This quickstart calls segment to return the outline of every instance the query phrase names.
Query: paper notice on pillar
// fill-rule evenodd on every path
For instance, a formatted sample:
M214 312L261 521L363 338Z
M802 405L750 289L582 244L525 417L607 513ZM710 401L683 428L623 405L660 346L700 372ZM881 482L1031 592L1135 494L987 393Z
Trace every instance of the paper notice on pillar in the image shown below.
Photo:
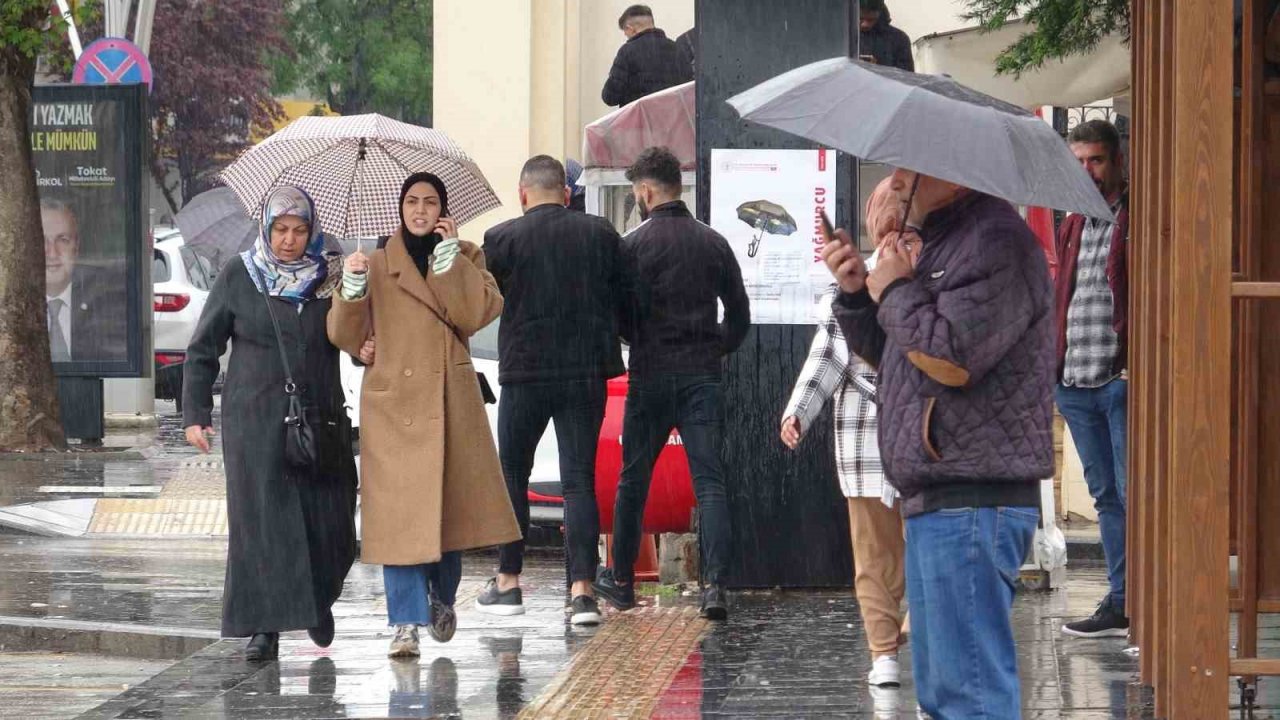
M822 241L820 214L824 209L833 217L836 185L836 151L827 150L764 150L712 149L710 225L729 241L741 266L754 324L816 324L817 301L832 282L820 257Z

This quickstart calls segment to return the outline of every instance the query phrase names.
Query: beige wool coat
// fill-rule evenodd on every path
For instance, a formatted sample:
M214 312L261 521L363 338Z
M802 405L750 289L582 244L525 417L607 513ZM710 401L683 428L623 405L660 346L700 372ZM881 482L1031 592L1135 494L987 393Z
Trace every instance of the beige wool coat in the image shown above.
M375 361L365 371L361 393L362 561L369 564L406 565L436 562L443 552L495 545L517 540L521 536L507 492L466 339L499 316L504 303L479 247L464 241L452 267L440 276L430 269L424 279L397 232L383 248L370 253L368 285L364 297L350 302L335 294L326 329L333 345L355 356L368 336L376 336Z

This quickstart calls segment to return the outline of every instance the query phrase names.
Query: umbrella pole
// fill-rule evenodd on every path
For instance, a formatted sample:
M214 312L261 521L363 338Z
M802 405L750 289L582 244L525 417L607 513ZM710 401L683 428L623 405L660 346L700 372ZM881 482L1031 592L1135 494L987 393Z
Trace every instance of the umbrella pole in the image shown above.
M912 187L905 205L903 218L899 228L898 235L895 241L895 248L900 244L905 233L908 219L913 205L915 195L918 189L920 181L920 173L916 172L914 176Z

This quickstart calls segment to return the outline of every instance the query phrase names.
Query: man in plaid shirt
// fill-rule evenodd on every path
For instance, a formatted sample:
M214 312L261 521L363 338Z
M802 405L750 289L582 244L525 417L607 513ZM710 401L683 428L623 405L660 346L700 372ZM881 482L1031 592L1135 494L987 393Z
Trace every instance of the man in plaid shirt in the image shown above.
M1055 303L1058 331L1059 377L1055 400L1067 423L1084 468L1086 482L1095 502L1108 569L1110 592L1090 618L1064 625L1063 632L1080 637L1126 636L1129 625L1125 610L1127 373L1126 368L1128 195L1118 132L1106 121L1090 121L1075 127L1068 139L1071 149L1112 206L1117 220L1113 223L1071 214L1064 222L1057 237L1058 274L1055 280Z

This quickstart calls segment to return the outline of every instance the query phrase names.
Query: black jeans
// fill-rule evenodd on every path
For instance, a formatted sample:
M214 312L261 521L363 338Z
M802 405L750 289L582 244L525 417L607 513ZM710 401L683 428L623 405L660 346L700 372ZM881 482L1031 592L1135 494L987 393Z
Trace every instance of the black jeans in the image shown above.
M721 380L718 375L658 375L630 380L623 426L623 466L615 504L613 551L616 578L630 582L637 556L644 512L654 465L667 443L672 428L678 428L689 463L697 505L702 578L706 584L723 584L728 573L732 536L721 457L723 441L723 402Z
M607 396L605 380L539 382L503 385L499 405L498 435L500 458L507 486L523 537L527 536L530 516L527 492L536 449L550 421L554 421L558 447L560 477L563 495L567 561L570 582L594 580L598 564L599 519L595 493L595 465L599 435L603 421ZM499 573L520 574L523 568L524 540L502 545L499 551Z

